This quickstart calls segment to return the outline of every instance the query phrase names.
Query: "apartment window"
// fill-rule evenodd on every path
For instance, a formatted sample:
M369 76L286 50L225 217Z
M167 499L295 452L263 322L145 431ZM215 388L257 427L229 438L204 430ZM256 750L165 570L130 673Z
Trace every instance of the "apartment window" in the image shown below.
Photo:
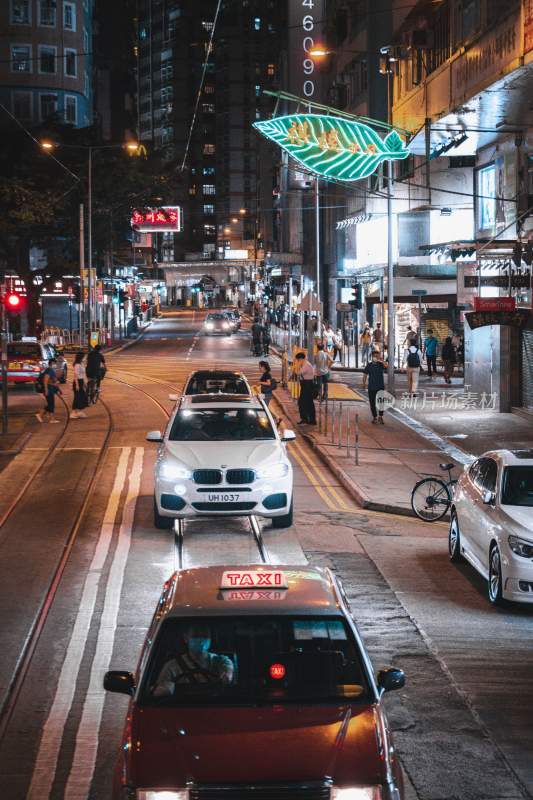
M68 49L66 48L64 52L65 66L65 75L69 77L77 77L77 51L72 49Z
M274 64L271 63L267 65L267 75L270 76L274 76L275 74L275 68Z
M480 230L488 230L492 229L496 221L496 172L495 165L491 164L479 170L477 174L478 200L478 221Z
M216 234L216 226L213 224L204 224L203 227L204 231L204 235L209 236L215 236Z
M212 84L205 84L204 87L204 93L207 94L214 94L215 90L215 86Z
M173 97L173 87L170 85L161 87L161 102L164 103L169 102Z
M63 2L63 25L64 29L74 32L76 31L76 5L72 2Z
M89 52L89 36L88 32L85 28L83 34L83 40L84 52L87 53Z
M256 97L260 97L261 93L261 86L259 85L255 85L255 95Z
M77 100L76 96L70 95L65 95L65 121L73 125L77 125Z
M213 204L204 204L203 207L203 213L206 215L213 215L215 212L215 208Z
M190 186L188 191L190 196L195 196L197 191L196 186L194 184Z
M11 45L11 72L24 72L28 73L32 71L31 64L31 45Z
M57 112L57 108L58 100L57 94L40 94L40 118L42 122L46 120Z
M212 32L214 25L214 23L210 21L202 21L202 28L208 32Z
M255 18L254 19L254 30L256 31L260 31L261 27L261 18L257 17Z
M203 113L205 113L210 114L215 113L215 105L212 103L205 103L203 104L202 105L202 109Z
M38 0L38 23L40 26L55 27L56 23L56 0Z
M214 184L204 184L203 187L203 194L206 195L215 195L216 193L216 188Z
M39 72L45 74L56 74L56 47L42 45L38 47L39 59Z
M204 143L203 149L203 153L206 155L213 155L215 152L215 144L209 143Z
M29 122L33 120L32 101L32 93L28 91L12 91L12 112L17 119L22 122Z
M29 25L31 22L31 9L30 0L11 0L11 17L10 15L11 24L18 25Z

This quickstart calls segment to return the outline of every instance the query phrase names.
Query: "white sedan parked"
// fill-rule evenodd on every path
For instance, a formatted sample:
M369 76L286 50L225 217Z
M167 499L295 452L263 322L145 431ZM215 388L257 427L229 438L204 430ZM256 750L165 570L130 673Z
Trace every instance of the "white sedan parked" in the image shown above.
M500 604L506 600L533 603L533 450L496 450L488 452L466 467L456 486L452 506L449 533L449 554L452 561L467 560L487 580L489 601L494 604Z

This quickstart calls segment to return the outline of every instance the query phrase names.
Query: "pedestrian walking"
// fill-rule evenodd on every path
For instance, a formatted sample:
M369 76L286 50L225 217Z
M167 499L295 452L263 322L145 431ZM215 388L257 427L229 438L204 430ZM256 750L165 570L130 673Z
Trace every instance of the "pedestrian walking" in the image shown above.
M85 418L87 416L84 411L87 406L86 381L86 376L85 367L83 363L84 357L84 353L80 351L76 354L73 366L73 389L74 395L71 415L70 416L71 419Z
M317 352L314 359L315 370L315 374L319 389L319 396L320 402L326 401L328 397L328 388L330 377L330 368L333 362L332 358L325 350L323 342L319 342L317 345Z
M383 332L381 328L381 323L378 322L372 334L372 340L373 350L377 350L381 354L383 351Z
M387 367L382 360L380 351L374 350L372 353L372 359L370 363L366 365L363 374L363 389L368 388L368 393L370 409L372 414L372 423L375 424L379 421L380 424L384 424L382 407L378 412L376 404L376 398L379 391L383 391L385 387L384 382L384 373Z
M268 361L262 360L259 363L259 367L262 371L262 373L259 380L265 404L268 406L272 400L273 392L277 387L277 382L271 373L271 368Z
M314 367L308 360L304 353L300 352L295 355L295 360L299 367L300 394L298 402L300 417L299 424L307 424L316 425L316 415L314 403Z
M446 383L451 384L451 380L457 360L457 352L454 346L452 337L448 336L443 346L441 354L444 366L444 378Z
M262 341L263 327L260 322L258 318L256 318L253 323L251 329L253 354L256 356L262 356Z
M422 357L422 353L415 344L411 344L406 352L406 355L404 361L407 371L407 390L409 395L417 397L417 393Z
M263 351L263 355L269 356L269 350L272 339L271 338L271 334L270 327L267 323L263 329L262 339Z
M342 359L341 354L342 354L343 342L342 331L338 328L334 336L333 343L333 354L332 359L333 363L339 356L339 363Z
M362 363L365 364L369 361L371 353L372 337L372 333L368 321L364 326L361 332L359 343L361 348L361 353Z
M436 362L438 345L438 339L433 334L432 328L427 330L428 335L424 342L424 353L426 358L428 373L428 378L432 378L433 373L437 374Z
M333 351L335 336L335 334L330 324L327 323L324 331L323 338L324 345L328 353L332 353Z
M403 346L408 349L411 345L418 346L418 338L417 334L410 325L407 332L403 342Z
M56 394L62 394L59 385L55 369L56 365L56 359L50 358L46 369L39 375L38 382L38 390L43 394L45 401L45 408L43 412L35 414L41 424L45 421L49 423L57 423L60 421L55 418L55 398Z

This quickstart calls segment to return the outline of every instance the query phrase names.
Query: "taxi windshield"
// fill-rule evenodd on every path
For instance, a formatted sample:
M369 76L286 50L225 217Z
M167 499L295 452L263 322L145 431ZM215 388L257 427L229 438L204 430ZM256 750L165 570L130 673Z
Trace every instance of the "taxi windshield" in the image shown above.
M169 441L233 441L256 440L268 440L276 438L274 431L267 415L262 409L246 408L205 408L201 409L184 409L178 412L172 424Z
M370 694L359 647L343 618L334 616L308 617L241 617L167 619L160 629L141 690L140 703L166 706L187 705L249 705L300 702L318 703L369 701Z

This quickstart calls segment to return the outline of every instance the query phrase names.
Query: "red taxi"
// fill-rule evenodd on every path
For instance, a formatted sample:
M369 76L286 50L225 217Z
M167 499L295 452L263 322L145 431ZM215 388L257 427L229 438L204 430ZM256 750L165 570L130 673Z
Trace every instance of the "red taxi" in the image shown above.
M106 673L103 684L106 690L132 695L114 780L114 800L344 800L404 800L402 775L381 701L384 692L404 686L404 672L390 667L375 674L350 613L342 586L331 571L302 566L277 568L255 567L203 567L178 572L166 583L149 630L136 673L113 671Z
M42 370L47 367L49 358L57 358L56 372L61 383L66 382L67 366L65 359L57 352L53 346L32 340L10 342L7 346L7 362L8 370L7 375L8 383L34 383Z

